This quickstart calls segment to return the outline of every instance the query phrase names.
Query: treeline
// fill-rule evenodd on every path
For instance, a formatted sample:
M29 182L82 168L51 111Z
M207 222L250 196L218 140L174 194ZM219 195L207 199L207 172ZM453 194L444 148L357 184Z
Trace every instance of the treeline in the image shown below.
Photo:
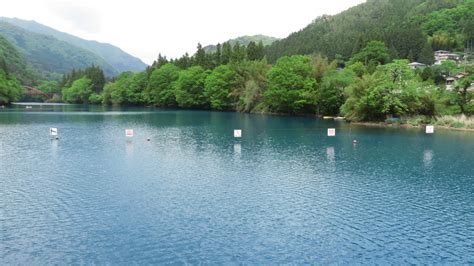
M308 56L299 55L282 57L272 67L263 57L250 57L249 48L233 47L225 57L229 61L221 61L223 53L205 53L199 44L197 52L191 57L185 56L170 61L161 55L147 71L138 73L125 72L101 88L104 83L103 75L97 67L90 68L84 71L76 71L66 76L62 82L65 87L62 91L64 101L78 103L96 103L120 105L138 105L251 112L263 112L296 114L343 115L352 120L382 120L388 117L420 115L433 116L439 114L473 114L473 92L469 90L473 78L473 74L465 75L474 72L474 66L466 64L460 66L451 61L414 71L408 66L409 60L392 60L389 49L383 42L372 41L347 61L340 59L330 60L322 55ZM464 77L455 82L453 90L445 90L445 78L462 72ZM219 65L215 62L226 62Z
M473 48L474 38L474 0L370 0L364 3L333 16L321 16L305 28L292 34L286 38L275 42L267 48L267 57L270 62L274 62L279 58L286 55L322 53L332 59L340 58L347 60L356 54L371 41L375 40L383 42L389 49L391 59L406 59L432 65L433 59L429 55L435 50L446 50L463 52L465 48Z

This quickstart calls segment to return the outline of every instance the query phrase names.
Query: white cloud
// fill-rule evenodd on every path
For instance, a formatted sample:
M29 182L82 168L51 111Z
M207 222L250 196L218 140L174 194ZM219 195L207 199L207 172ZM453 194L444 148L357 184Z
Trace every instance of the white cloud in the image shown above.
M178 57L186 52L193 53L198 42L204 45L220 42L243 35L263 34L281 38L304 27L317 17L324 14L334 14L360 3L365 0L335 0L327 1L307 0L277 1L263 0L259 1L253 0L226 1L206 0L197 1L189 0L160 1L134 0L100 1L94 0L71 0L67 1L47 0L42 1L28 0L17 0L2 4L0 16L15 17L26 19L32 19L51 27L84 38L111 43L140 58L147 63L151 63L159 53L172 57Z

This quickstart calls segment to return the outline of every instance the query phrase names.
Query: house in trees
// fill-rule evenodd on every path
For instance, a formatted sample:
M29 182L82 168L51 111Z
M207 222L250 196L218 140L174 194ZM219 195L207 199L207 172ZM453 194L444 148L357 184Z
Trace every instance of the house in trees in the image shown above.
M426 67L426 65L422 63L417 62L413 62L407 65L413 70L414 70L421 68Z
M458 63L463 59L463 55L458 54L443 50L439 50L434 53L435 57L435 63L436 65L440 65L443 61L450 60L454 61L457 63Z
M454 86L456 81L469 75L469 73L467 72L460 72L462 73L458 73L457 75L446 78L446 90L448 90L450 91L454 89ZM468 90L472 90L471 88L473 88L474 85L472 83L471 86L472 87Z

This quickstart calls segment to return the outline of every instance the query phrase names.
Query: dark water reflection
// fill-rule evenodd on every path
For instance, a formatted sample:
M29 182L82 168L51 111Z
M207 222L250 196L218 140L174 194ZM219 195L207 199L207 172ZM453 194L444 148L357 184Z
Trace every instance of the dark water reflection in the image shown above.
M474 134L437 130L433 136L428 136L418 129L390 129L355 127L347 124L313 119L212 112L72 106L35 106L27 111L22 105L0 111L0 264L18 264L109 263L113 264L190 263L246 263L250 264L291 263L401 263L472 264L474 245ZM59 128L60 141L52 141L47 134L50 127ZM337 127L337 136L331 139L326 136L326 127ZM134 128L135 136L130 140L125 139L125 128ZM234 128L243 129L243 139L233 139ZM353 139L359 140L357 145L352 144Z

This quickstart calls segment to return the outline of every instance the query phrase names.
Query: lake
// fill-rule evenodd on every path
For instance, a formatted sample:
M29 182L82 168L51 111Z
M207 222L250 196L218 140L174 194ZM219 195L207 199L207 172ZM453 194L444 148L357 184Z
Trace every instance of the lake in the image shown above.
M353 264L474 264L474 133L436 130L434 135L426 135L422 129L370 128L306 117L293 117L198 111L166 110L137 108L121 109L67 105L63 106L33 106L29 110L22 105L0 110L0 264L119 264L280 264L284 263ZM51 127L58 128L60 140L54 140L48 135ZM327 127L336 127L336 137L327 137ZM125 138L125 128L134 129L134 138ZM233 129L242 129L242 139L233 138Z

